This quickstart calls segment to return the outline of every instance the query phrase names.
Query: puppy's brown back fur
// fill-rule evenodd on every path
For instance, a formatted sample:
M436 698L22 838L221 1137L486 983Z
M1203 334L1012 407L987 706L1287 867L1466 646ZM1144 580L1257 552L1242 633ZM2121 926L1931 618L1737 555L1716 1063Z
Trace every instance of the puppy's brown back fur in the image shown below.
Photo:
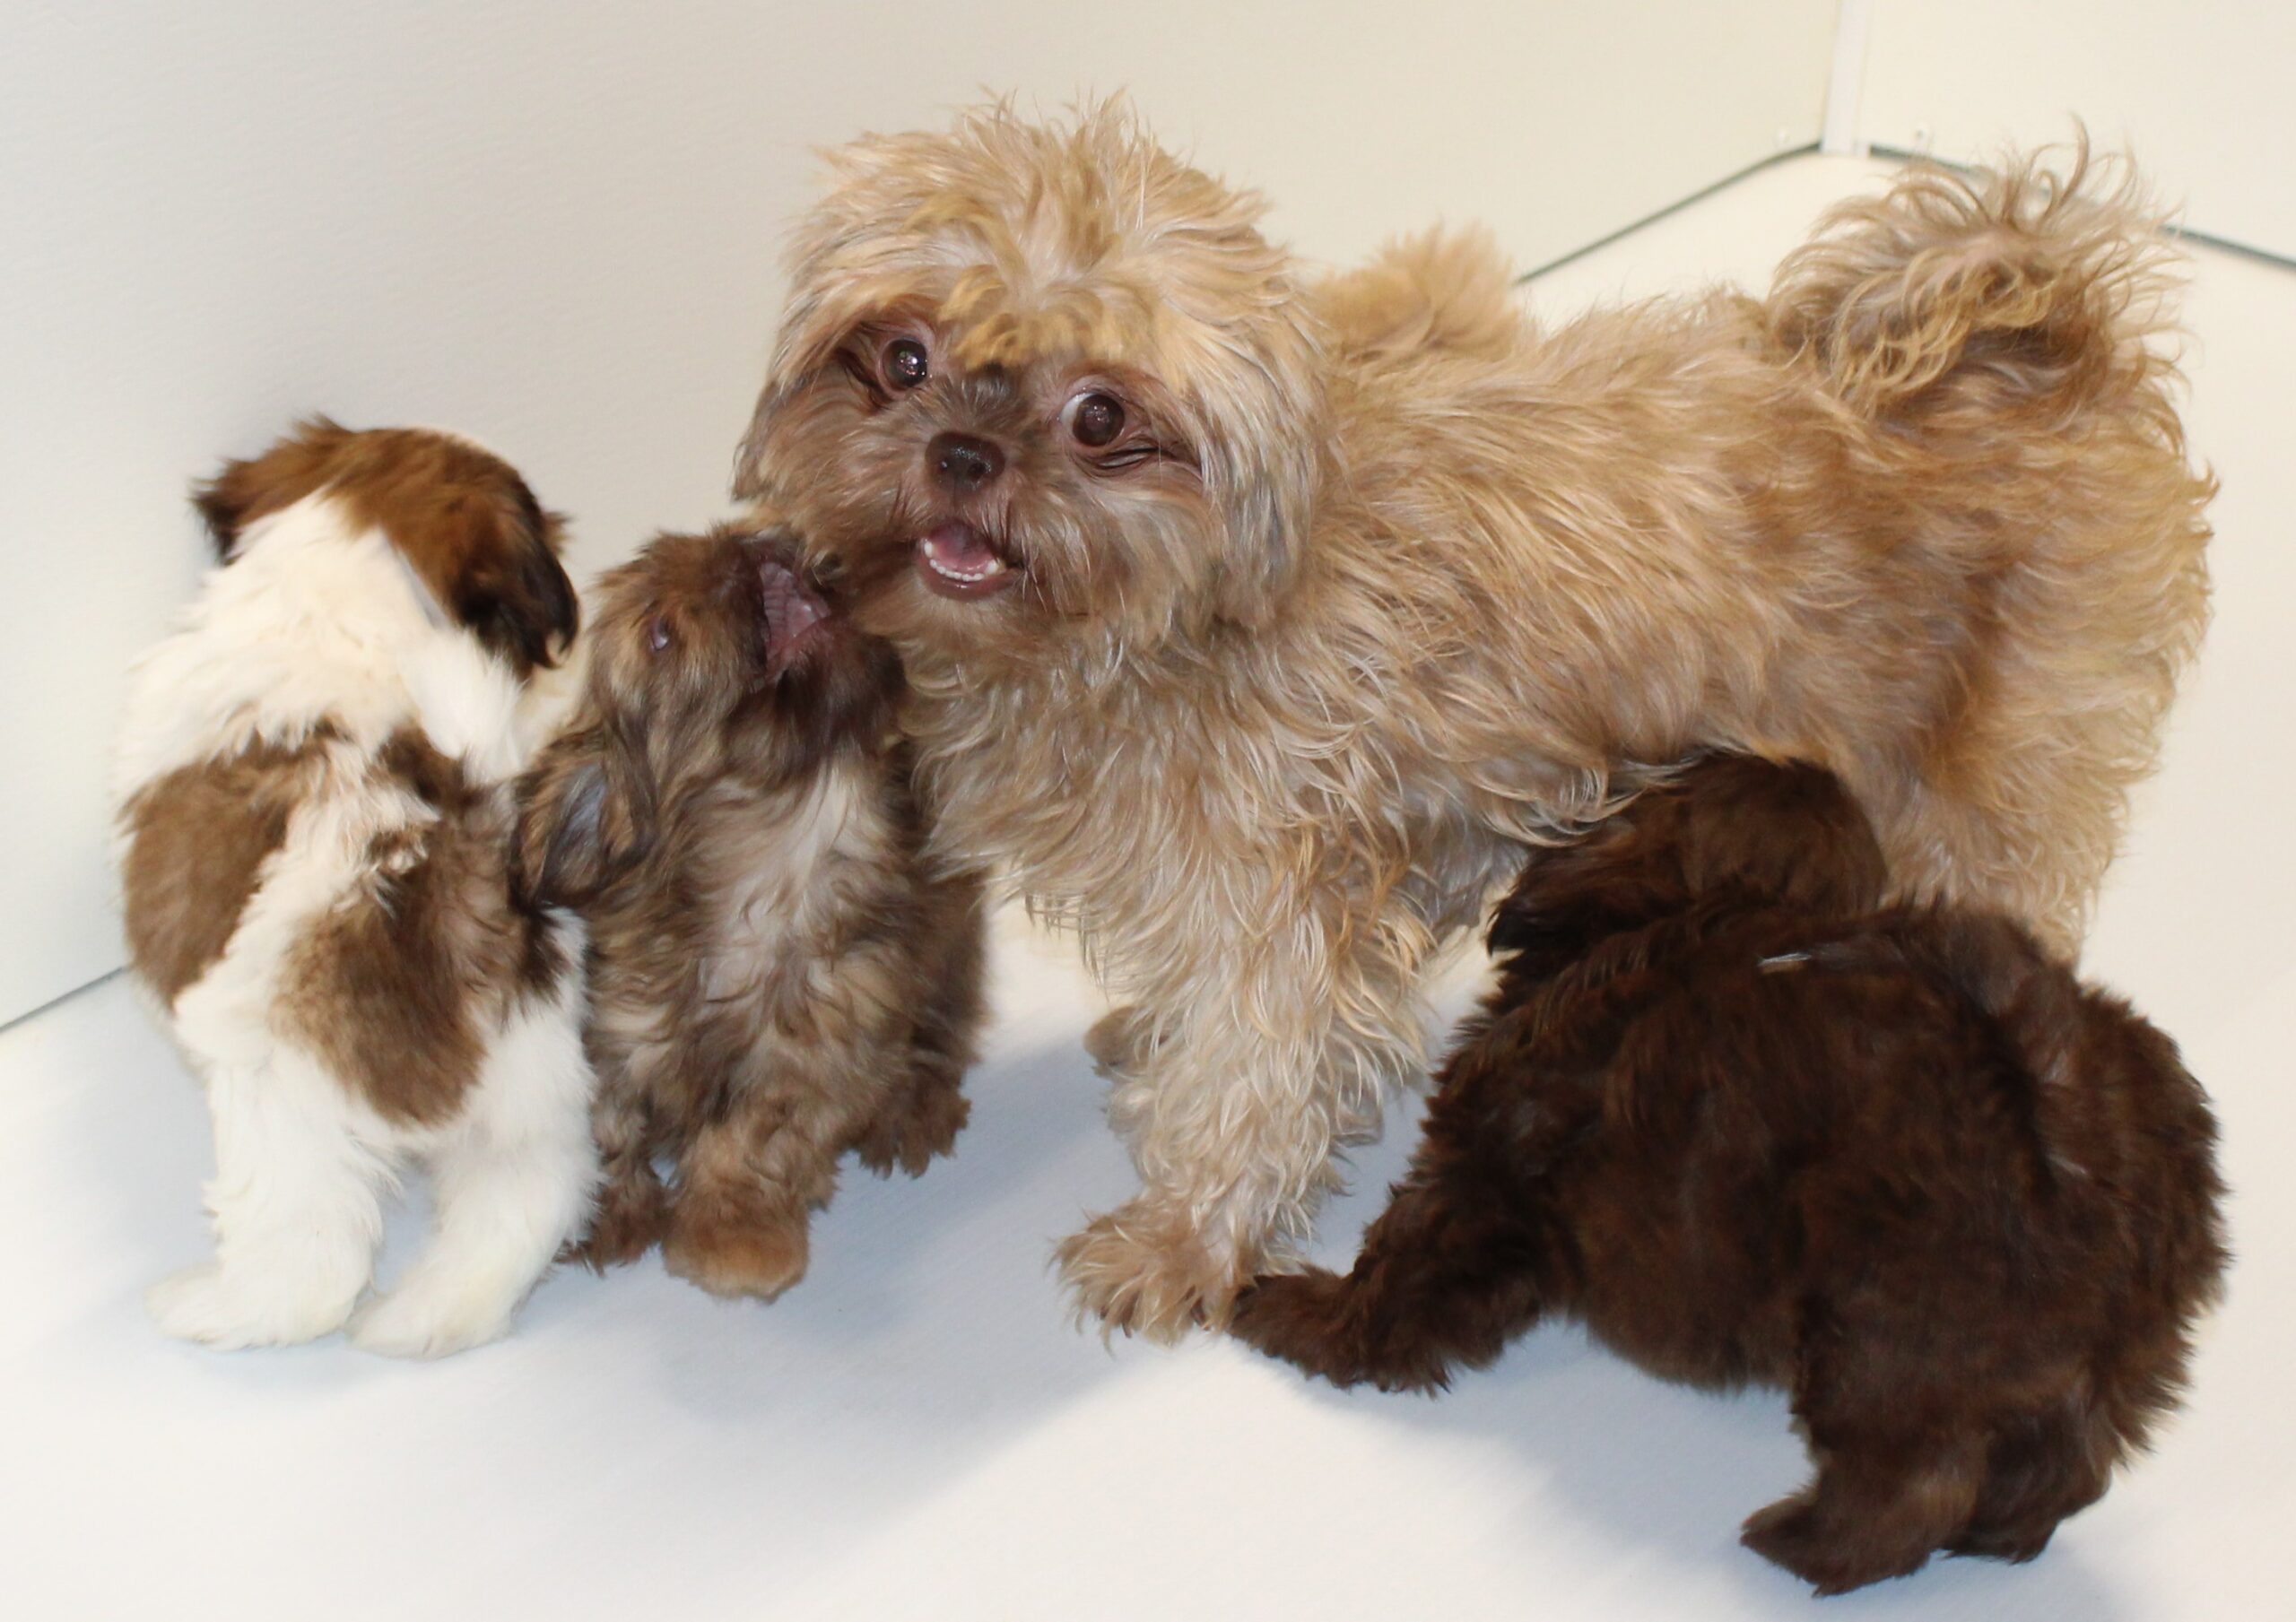
M1265 1279L1239 1307L1237 1334L1338 1382L1438 1387L1548 1313L1579 1317L1607 1344L1665 1376L1724 1386L1752 1380L1788 1389L1819 1466L1811 1486L1748 1522L1746 1541L1830 1592L1913 1569L1937 1548L2025 1559L2039 1551L2058 1520L2092 1500L2183 1385L2192 1321L2214 1297L2223 1263L2211 1113L2169 1041L2118 1000L2083 987L2005 919L1913 909L1863 914L1853 898L1874 883L1870 842L1821 777L1717 759L1627 810L1582 847L1535 859L1493 927L1501 949L1524 943L1447 1067L1414 1163L1346 1278L1319 1273Z

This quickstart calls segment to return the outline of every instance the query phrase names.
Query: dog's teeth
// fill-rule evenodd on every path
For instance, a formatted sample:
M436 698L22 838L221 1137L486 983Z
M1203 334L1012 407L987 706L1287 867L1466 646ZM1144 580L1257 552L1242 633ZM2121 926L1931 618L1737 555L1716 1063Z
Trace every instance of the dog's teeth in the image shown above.
M980 565L969 568L960 568L946 562L940 557L938 542L929 538L925 542L924 550L927 561L935 572L948 578L967 583L978 582L1003 573L1007 567L1002 559L990 553Z

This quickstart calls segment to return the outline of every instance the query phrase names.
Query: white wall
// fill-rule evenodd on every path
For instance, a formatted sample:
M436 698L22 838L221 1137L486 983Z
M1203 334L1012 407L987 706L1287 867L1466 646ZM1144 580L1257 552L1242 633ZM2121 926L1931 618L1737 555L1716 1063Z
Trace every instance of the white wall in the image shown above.
M99 787L124 664L190 587L200 555L183 488L222 453L257 449L293 412L323 408L355 424L417 420L464 427L521 463L544 500L574 514L583 568L716 507L779 299L778 230L812 191L811 149L870 128L926 123L988 86L1055 107L1078 91L1128 86L1170 141L1280 198L1279 227L1316 254L1344 256L1434 215L1488 217L1527 263L1579 246L1817 130L1832 2L1412 4L1161 3L1155 5L801 4L596 4L585 0L417 0L361 7L265 0L16 4L0 14L0 650L9 785L0 820L0 1019L62 993L117 961Z
M2296 259L2296 186L2290 152L2296 144L2296 105L2288 84L2296 66L2296 4L2287 0L1855 0L1872 8L1859 133L1866 142L1966 160L1989 159L2005 144L2026 146L2067 139L2078 114L2100 146L2129 147L2172 199L2182 199L2190 228L2224 239Z

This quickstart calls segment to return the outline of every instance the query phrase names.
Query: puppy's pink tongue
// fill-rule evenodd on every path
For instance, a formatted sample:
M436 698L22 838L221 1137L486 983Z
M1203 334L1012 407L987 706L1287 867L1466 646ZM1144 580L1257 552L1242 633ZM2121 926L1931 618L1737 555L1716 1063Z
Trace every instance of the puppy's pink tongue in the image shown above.
M929 588L944 596L965 599L989 595L1011 585L1017 576L973 526L961 521L951 521L935 528L916 542L916 560L920 576Z

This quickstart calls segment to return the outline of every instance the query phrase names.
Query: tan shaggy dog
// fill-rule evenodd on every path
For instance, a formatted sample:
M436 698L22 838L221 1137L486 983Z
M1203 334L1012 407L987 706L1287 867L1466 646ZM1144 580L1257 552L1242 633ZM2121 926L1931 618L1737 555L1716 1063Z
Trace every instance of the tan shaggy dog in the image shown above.
M735 483L794 522L910 672L909 725L950 856L1006 865L1039 914L1069 926L1120 1004L1091 1038L1145 1187L1060 1249L1082 1306L1114 1326L1165 1337L1223 1318L1240 1280L1297 1255L1342 1144L1376 1132L1384 1092L1423 1070L1423 973L1535 843L1601 814L1654 769L1702 746L1816 760L1842 777L1872 816L1900 891L2004 906L2070 948L2205 611L2204 479L2188 469L2163 355L2162 246L2134 187L2024 165L1975 181L1926 169L1833 213L1761 300L1730 292L1609 309L1546 329L1509 301L1506 270L1477 239L1427 239L1323 282L1256 229L1262 204L1163 152L1118 104L1046 125L992 106L941 132L865 138L834 155L835 185L797 233L792 298Z

